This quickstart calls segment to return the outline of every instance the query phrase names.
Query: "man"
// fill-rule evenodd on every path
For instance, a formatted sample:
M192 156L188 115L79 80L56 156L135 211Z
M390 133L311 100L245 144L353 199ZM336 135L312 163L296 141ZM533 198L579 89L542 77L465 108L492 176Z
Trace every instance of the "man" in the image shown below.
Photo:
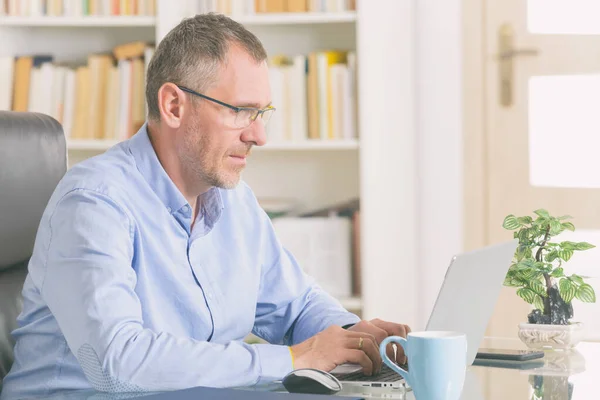
M225 16L203 15L183 21L161 41L149 66L147 82L148 121L133 138L73 167L59 183L42 217L24 288L24 307L16 332L15 364L5 380L2 400L48 395L65 389L93 389L113 392L170 390L196 386L245 386L279 379L295 368L316 368L328 371L345 362L360 363L368 375L382 367L377 345L388 335L406 336L408 326L376 320L363 321L343 308L302 272L292 255L281 246L268 219L249 187L239 181L252 146L265 145L265 125L272 112L266 51L255 36ZM246 344L243 340L251 331L270 344ZM397 361L404 362L404 354L399 351Z

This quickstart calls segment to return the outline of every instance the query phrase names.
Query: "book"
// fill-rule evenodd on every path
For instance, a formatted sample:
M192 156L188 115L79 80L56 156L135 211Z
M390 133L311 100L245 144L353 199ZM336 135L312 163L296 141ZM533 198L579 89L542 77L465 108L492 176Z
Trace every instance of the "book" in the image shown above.
M34 16L38 17L49 16L55 17L60 16L76 17L85 16L116 16L120 15L137 16L152 16L156 15L156 0L45 0L0 0L0 15L21 16Z

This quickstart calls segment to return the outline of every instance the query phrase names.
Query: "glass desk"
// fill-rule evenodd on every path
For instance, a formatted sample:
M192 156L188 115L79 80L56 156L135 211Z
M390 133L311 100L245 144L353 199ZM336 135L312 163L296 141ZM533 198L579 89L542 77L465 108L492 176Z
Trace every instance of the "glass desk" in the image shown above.
M600 399L600 343L582 342L571 352L547 351L543 361L532 365L530 369L506 368L483 366L473 366L468 369L461 400L593 400ZM47 399L66 400L115 400L139 397L141 393L113 394L88 391L78 391L51 396ZM391 393L389 389L370 389L366 391L345 389L337 395L370 398L416 400L411 390ZM527 348L517 339L486 338L481 346L486 348L523 349ZM263 387L253 388L239 388L240 390L285 391L280 384L274 383Z
M523 366L529 369L496 367L488 366L472 366L468 368L466 379L461 400L600 400L600 343L588 342L581 342L575 349L569 352L555 351L547 351L544 358L536 361L529 362ZM340 392L339 396L361 396L365 398L416 400L411 390L392 394L389 389L369 389L363 391L345 389ZM506 349L528 349L519 339L486 338L480 347ZM271 390L279 391L284 389L272 386Z
M585 400L600 399L600 343L588 342L582 342L571 352L547 351L544 358L535 362L528 363L527 369L484 366L471 366L468 370L461 400ZM528 349L519 339L486 338L481 347L507 349ZM359 394L367 398L398 398L408 400L416 400L411 390L403 394L392 395L383 389L378 393L369 388L369 392L347 392L342 394Z

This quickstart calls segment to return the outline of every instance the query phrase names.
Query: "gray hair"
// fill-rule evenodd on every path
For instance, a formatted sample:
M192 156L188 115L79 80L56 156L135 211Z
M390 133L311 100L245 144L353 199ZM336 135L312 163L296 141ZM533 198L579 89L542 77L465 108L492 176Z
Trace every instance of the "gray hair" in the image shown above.
M226 62L228 51L232 44L238 45L243 49L258 63L267 59L267 54L262 44L258 38L240 24L226 16L214 13L207 13L185 19L169 32L160 42L149 64L146 80L146 99L148 106L148 118L159 122L160 116L158 101L158 91L164 83L170 82L186 86L198 91L203 91L216 82L220 66Z

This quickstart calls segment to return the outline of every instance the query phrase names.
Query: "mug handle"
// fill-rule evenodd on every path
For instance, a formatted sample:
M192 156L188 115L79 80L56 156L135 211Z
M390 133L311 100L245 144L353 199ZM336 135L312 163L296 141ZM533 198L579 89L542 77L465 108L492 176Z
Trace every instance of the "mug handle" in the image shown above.
M408 350L408 342L405 338L398 336L389 336L382 341L380 345L380 354L383 361L386 365L399 374L407 381L409 380L408 376L409 372L400 367L388 357L386 349L388 344L392 342L399 344L404 350L406 355Z

